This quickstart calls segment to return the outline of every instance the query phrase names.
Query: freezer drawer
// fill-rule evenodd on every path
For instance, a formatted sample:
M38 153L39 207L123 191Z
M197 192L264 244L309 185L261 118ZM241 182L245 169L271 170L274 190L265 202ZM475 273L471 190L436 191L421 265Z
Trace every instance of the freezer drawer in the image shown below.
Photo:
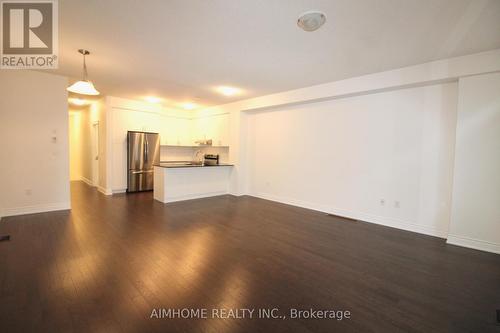
M154 176L154 170L153 169L149 170L139 170L135 171L133 170L129 170L128 175L128 187L127 192L148 191L153 190L154 180L153 182Z

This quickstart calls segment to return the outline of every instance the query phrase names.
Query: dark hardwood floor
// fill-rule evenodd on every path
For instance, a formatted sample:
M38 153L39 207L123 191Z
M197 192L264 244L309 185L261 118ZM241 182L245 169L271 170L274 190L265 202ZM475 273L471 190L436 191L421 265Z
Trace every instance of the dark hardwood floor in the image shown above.
M175 203L165 205L154 201L151 192L107 197L82 183L72 183L72 210L4 218L0 223L0 234L11 234L11 241L0 242L0 332L13 332L313 332L500 332L500 327L496 322L496 309L500 309L500 256L444 244L444 240L376 225L326 215L322 213L254 198L225 196ZM280 315L289 315L289 309L349 310L351 319L234 319L150 319L152 309L206 308L211 314L212 309L279 308Z

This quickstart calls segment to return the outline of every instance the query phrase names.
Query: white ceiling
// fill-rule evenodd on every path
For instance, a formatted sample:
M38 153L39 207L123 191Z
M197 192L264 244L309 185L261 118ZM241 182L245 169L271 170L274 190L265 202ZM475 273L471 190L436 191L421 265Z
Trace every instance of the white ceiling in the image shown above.
M146 0L61 0L59 4L60 64L59 73L79 79L81 73L81 57L76 50L84 47L92 52L88 60L90 78L103 94L140 99L146 95L156 95L167 99L166 105L189 101L208 106L342 79L421 63L439 59L500 48L500 0L237 0ZM327 23L317 32L304 32L296 26L297 17L303 12L312 9L322 10L327 16ZM235 97L228 98L213 91L213 86L228 85L244 89L245 93Z

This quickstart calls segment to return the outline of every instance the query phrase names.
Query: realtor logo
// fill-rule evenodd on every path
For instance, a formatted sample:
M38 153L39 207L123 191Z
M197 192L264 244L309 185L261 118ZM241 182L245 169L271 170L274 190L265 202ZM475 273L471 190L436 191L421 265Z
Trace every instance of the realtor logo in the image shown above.
M58 27L57 0L39 1L31 1L11 0L11 1L0 1L1 13L1 57L0 68L5 69L55 69L58 65L58 59L57 55L58 47Z

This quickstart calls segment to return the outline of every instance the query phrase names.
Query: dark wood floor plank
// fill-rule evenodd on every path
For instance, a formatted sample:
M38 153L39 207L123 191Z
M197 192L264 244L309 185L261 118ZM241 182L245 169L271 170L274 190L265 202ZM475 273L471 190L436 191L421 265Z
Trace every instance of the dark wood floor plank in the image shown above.
M151 193L124 194L107 197L79 181L72 184L72 210L3 218L0 224L0 234L9 233L13 240L0 244L0 330L11 332L362 332L500 332L494 311L500 307L500 256L449 245L441 239L334 216L256 198L224 196L167 204L154 201ZM352 312L351 320L213 319L149 319L153 308L274 308L286 314L290 308L343 309Z

